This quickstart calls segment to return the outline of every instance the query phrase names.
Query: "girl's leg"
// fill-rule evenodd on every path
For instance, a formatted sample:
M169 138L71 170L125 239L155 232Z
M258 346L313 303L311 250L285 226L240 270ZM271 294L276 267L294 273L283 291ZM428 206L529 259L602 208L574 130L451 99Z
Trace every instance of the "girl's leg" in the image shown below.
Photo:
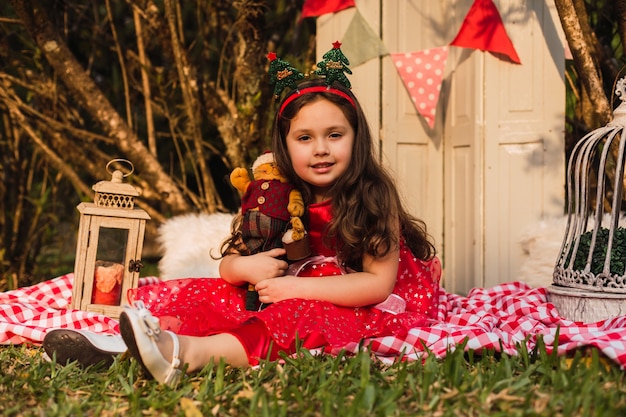
M277 359L279 350L274 345L267 329L263 323L257 320L245 324L227 333L220 333L203 337L177 335L179 343L179 357L181 364L187 364L187 372L192 373L200 370L213 360L215 363L222 359L229 365L239 367L245 367L258 364L260 358ZM167 362L172 362L173 338L163 334L154 341L163 357Z
M136 308L126 307L120 318L120 328L121 334L131 354L147 372L160 382L172 385L177 383L183 365L187 364L187 372L198 371L211 362L224 361L232 366L242 367L258 364L259 360L265 358L275 360L281 351L289 354L295 352L296 346L295 341L287 348L281 348L276 345L264 323L258 320L253 320L233 330L204 337L188 336L178 336L170 331L162 331L158 319L151 315L142 303L135 303ZM306 336L302 341L305 348L314 348L326 345L322 334L313 333Z
M191 373L200 370L212 360L216 362L222 359L231 366L244 367L252 365L258 365L261 359L277 360L281 351L290 355L296 351L296 342L287 348L281 348L275 344L264 324L258 320L253 320L231 331L203 337L183 336L178 336L180 347L179 358L183 364L188 364L187 371ZM171 337L160 337L157 343L162 354L167 361L172 361L173 342ZM301 340L302 346L306 348L315 348L325 345L325 341L321 335L314 333Z
M268 358L272 360L278 359L278 352L286 350L276 347L265 325L260 321L254 320L228 332L203 337L185 336L178 336L180 347L179 358L183 364L188 364L187 370L191 373L200 370L212 360L217 363L221 358L230 366L245 367L258 364L260 359ZM161 337L157 343L161 352L168 361L172 360L173 342L172 337Z
M120 333L130 353L147 373L162 384L176 385L179 379L183 365L188 363L188 371L198 371L213 360L225 359L227 363L236 366L244 366L248 364L246 352L242 345L236 337L229 334L220 334L204 337L178 336L169 330L163 331L160 327L158 318L152 316L143 303L137 301L133 307L126 306L120 316Z
M247 354L243 346L237 337L227 333L223 333L214 335L201 337L189 336L178 336L180 351L179 357L182 364L188 364L187 371L191 373L200 370L212 360L217 363L221 359L232 366L241 367L245 367L249 365ZM172 362L173 342L172 337L159 337L157 342L160 352L167 361Z

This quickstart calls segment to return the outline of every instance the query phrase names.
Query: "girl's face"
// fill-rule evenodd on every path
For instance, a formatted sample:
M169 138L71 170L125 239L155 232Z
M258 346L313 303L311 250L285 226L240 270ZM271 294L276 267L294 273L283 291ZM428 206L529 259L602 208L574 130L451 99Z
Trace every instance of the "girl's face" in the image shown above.
M354 130L339 107L327 100L321 99L303 106L292 120L286 139L287 148L295 173L304 181L312 186L315 202L321 202L328 198L327 192L337 179L346 172L351 161L354 138Z

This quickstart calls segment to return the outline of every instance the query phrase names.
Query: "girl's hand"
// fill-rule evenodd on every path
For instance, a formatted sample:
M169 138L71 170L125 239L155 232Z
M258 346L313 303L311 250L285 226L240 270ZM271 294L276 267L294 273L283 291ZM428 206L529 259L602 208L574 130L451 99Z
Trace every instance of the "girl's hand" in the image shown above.
M255 288L259 296L259 301L265 304L273 303L287 299L296 298L301 298L303 289L300 284L305 284L306 279L300 278L293 276L285 276L275 279L267 279L259 281L255 286Z
M246 256L235 254L224 257L220 263L220 275L225 281L238 286L246 283L250 283L254 285L263 280L278 277L282 277L285 273L288 266L287 262L277 258L286 254L284 248L275 248L275 249Z
M363 272L351 272L344 275L335 275L319 277L297 277L289 275L272 279L259 280L255 286L261 302L267 304L295 298L310 300L326 301L339 306L352 307L357 307L376 304L385 300L392 292L396 282L399 260L399 250L397 249L389 252L385 257L377 258L368 255L364 255Z

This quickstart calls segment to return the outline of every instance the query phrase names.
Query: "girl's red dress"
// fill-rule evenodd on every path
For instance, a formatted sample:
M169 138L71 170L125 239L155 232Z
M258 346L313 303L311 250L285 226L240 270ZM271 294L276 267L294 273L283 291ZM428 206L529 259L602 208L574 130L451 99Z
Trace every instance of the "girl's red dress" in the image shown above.
M354 308L340 307L325 301L290 299L271 304L261 311L253 312L245 310L246 288L233 286L220 278L190 278L167 281L130 290L129 301L142 300L154 316L159 317L163 328L172 330L182 335L203 336L235 330L248 323L258 320L264 324L275 345L288 350L294 343L297 334L300 339L310 336L322 341L330 348L340 348L351 342L358 342L365 338L385 336L404 336L411 328L427 325L436 313L441 268L439 260L422 261L414 257L410 250L402 243L400 249L399 269L396 283L390 300L392 307L387 309L386 305ZM309 206L309 236L312 250L320 259L303 267L299 276L320 276L343 273L335 260L333 251L322 244L322 231L331 218L331 208L330 201Z

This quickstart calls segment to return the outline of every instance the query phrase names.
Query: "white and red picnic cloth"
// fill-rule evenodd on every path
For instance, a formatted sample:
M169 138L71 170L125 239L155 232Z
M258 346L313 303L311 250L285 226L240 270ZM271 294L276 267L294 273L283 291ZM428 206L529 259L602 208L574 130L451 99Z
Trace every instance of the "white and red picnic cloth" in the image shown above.
M431 326L414 328L404 337L382 337L369 340L372 351L383 360L394 360L401 356L408 360L414 360L424 357L425 349L438 357L444 357L447 352L467 342L463 348L475 350L490 349L516 356L518 345L526 345L529 351L535 347L539 337L543 338L549 353L558 334L558 353L562 354L586 346L598 348L604 355L616 362L622 369L626 369L626 315L593 323L573 322L560 317L554 306L548 302L545 288L533 288L522 282L512 282L485 289L479 288L471 290L467 297L441 291L437 320ZM69 302L71 298L73 274L68 274L33 286L0 293L0 344L41 343L47 329L61 327L90 330L107 334L118 334L118 321L102 315L69 309ZM139 286L159 282L157 277L140 278ZM358 342L343 347L348 351L355 352L361 347Z
M119 334L118 321L100 314L71 309L72 286L74 273L70 273L32 286L0 293L0 344L41 343L48 329L57 328L84 329L103 334ZM139 285L145 285L160 282L157 278L150 277L146 278L140 278Z

